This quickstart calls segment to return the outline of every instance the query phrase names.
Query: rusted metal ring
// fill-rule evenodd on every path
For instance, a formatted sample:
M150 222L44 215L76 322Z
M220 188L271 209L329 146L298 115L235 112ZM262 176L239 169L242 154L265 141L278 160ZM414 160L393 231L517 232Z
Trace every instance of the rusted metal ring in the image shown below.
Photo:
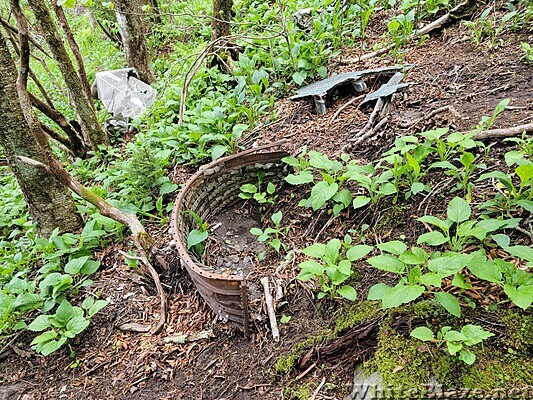
M280 142L252 149L214 161L204 166L191 177L185 184L178 195L171 216L171 229L181 261L202 297L213 311L223 320L228 321L248 335L249 325L248 300L246 277L237 275L222 275L215 272L208 266L201 264L194 254L188 251L186 244L189 232L194 229L190 218L184 218L184 211L195 211L204 221L213 216L222 212L239 201L240 186L245 183L255 182L257 178L257 173L260 169L265 171L266 175L279 180L283 177L284 165L280 160L289 154L283 151L264 151L280 144Z

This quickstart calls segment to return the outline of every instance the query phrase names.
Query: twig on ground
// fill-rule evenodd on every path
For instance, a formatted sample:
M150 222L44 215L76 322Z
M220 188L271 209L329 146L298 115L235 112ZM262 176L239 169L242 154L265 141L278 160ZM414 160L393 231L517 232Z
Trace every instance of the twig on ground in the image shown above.
M366 95L361 95L356 97L355 97L350 100L344 104L340 107L338 109L334 114L330 120L329 123L331 124L339 115L342 111L350 105L359 100L363 99L365 96Z
M308 367L308 368L295 378L295 381L298 381L305 377L307 375L316 367L317 363L315 361L313 364Z
M269 277L262 277L260 281L264 289L265 301L267 308L270 323L272 332L273 339L278 342L280 336L276 318L275 313L272 295L271 295L270 291L269 282Z
M474 135L473 138L475 140L489 139L493 139L511 137L525 133L533 133L533 122L528 124L520 125L513 127L498 129L493 129L480 132Z
M313 394L310 400L315 400L316 397L324 385L326 381L326 377L323 377L322 381L321 382L316 389Z
M436 109L427 114L411 123L405 124L399 124L400 127L406 129L411 129L418 125L421 121L427 120L433 117L438 114L448 111L451 111L452 113L456 112L452 106L448 105Z

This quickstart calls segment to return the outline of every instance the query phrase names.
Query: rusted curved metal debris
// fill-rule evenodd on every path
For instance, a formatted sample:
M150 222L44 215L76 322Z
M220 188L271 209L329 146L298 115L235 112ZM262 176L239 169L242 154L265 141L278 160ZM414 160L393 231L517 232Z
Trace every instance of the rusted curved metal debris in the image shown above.
M222 275L209 266L203 264L194 253L187 250L187 239L189 232L197 227L186 211L193 211L204 221L222 212L242 200L238 197L241 184L256 182L258 170L263 170L267 179L280 181L283 176L284 165L280 160L289 154L283 151L269 151L272 147L279 146L282 142L259 147L217 160L203 167L188 180L177 197L171 216L171 229L182 264L189 274L201 296L220 319L237 327L247 336L249 328L248 297L245 271L242 275Z

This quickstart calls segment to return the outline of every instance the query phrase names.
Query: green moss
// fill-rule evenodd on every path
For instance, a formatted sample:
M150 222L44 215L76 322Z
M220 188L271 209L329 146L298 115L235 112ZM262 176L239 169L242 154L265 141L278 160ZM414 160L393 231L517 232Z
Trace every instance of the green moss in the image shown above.
M477 388L488 390L499 387L506 388L518 387L533 384L533 371L531 367L533 360L531 356L525 356L518 357L514 355L504 354L493 348L487 348L481 352L476 352L477 358L476 362L470 366L464 366L464 371L462 375L462 383L464 387Z
M372 301L363 301L358 303L350 303L335 313L335 326L334 331L335 335L369 320L375 317L379 312L379 303Z
M293 368L299 357L299 355L297 354L291 354L287 356L281 355L283 356L280 356L275 365L275 371L278 373L287 373Z
M533 317L529 315L524 315L514 312L509 312L508 314L501 317L501 321L507 328L507 334L504 340L506 347L513 349L513 351L525 354L529 354L533 353Z
M284 397L288 399L308 400L312 397L311 382L303 383L301 385L297 385L297 383L294 383L295 387L294 388L291 384L287 385L287 386L284 392Z

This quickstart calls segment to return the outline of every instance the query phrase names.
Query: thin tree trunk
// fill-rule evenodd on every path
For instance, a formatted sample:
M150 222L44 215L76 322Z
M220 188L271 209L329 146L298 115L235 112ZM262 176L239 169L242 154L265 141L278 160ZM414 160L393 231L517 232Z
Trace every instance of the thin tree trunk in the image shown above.
M16 80L18 75L6 42L3 35L0 35L0 115L2 115L2 124L0 124L0 144L3 148L10 165L15 175L23 193L32 219L37 225L38 234L47 238L55 228L59 227L61 231L72 231L80 228L81 222L73 199L70 193L54 175L28 166L18 160L17 156L26 156L46 164L47 158L27 121L21 103L22 99L18 95Z
M105 144L109 144L108 136L98 122L93 106L89 103L82 85L59 35L58 31L52 19L49 11L43 0L33 0L28 3L41 27L42 33L58 66L68 88L72 100L72 104L78 116L82 130L94 150L98 150L98 145Z
M211 24L212 30L211 40L214 42L222 38L229 37L230 35L230 31L232 14L233 0L213 0L213 15ZM228 62L231 59L237 59L236 50L229 49L227 41L226 44L215 49L215 51L218 57L214 58L211 63L213 65L218 65L224 69L229 73L231 73L231 69Z
M115 0L115 7L117 20L123 43L126 55L126 59L129 67L133 67L138 71L140 79L145 82L150 83L154 81L154 76L149 64L149 58L147 50L145 36L146 28L139 0Z
M94 108L94 104L92 101L91 89L89 84L84 66L83 59L78 45L72 33L71 29L69 25L62 7L58 5L57 0L52 0L52 4L57 17L60 24L64 32L68 42L71 50L75 58L78 68L78 75L87 98L88 103Z

